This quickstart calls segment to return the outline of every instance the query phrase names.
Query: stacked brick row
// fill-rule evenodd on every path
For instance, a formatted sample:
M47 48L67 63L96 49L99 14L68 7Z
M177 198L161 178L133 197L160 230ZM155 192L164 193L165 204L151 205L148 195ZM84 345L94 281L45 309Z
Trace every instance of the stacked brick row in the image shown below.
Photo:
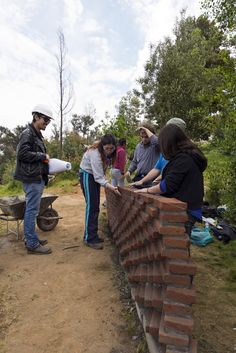
M185 233L184 223L187 219L186 210L186 204L177 200L146 194L137 194L130 188L120 188L121 198L108 190L107 195L107 206L108 220L114 241L119 250L121 263L127 274L133 296L142 313L142 320L145 332L150 334L159 347L157 351L163 353L197 353L196 341L192 339L193 326L192 305L195 301L195 290L192 281L197 269L191 260L189 250L190 242L188 237Z

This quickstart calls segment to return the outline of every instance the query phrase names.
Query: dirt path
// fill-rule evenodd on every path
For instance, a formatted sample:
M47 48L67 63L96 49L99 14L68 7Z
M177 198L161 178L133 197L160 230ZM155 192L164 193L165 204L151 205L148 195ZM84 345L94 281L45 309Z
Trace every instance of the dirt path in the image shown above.
M63 218L55 229L47 234L49 243L53 250L53 254L45 256L27 255L22 243L10 237L0 237L0 273L1 277L0 292L0 318L2 322L0 326L0 353L125 353L135 352L133 343L125 331L125 321L122 315L122 305L119 300L119 294L112 281L114 268L111 259L111 246L107 240L103 251L96 251L83 246L82 241L84 218L84 201L81 194L61 196L54 203L56 209ZM73 245L78 245L80 247L64 250L64 248ZM40 235L44 236L43 232L38 231Z

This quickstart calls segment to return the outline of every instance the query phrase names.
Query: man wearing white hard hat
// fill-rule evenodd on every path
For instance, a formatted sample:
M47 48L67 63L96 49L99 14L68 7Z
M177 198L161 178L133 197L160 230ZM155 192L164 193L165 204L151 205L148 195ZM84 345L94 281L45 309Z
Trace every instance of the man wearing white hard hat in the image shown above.
M53 118L52 112L49 107L40 104L34 107L32 111L33 119L26 129L22 132L17 149L17 155L16 168L14 178L22 182L25 195L26 204L24 218L24 232L26 247L29 254L41 254L39 255L49 254L52 252L50 248L43 246L47 243L47 239L39 239L35 229L37 216L39 212L41 197L45 186L48 182L48 164L49 156L46 150L41 132L41 130L45 130L48 125Z

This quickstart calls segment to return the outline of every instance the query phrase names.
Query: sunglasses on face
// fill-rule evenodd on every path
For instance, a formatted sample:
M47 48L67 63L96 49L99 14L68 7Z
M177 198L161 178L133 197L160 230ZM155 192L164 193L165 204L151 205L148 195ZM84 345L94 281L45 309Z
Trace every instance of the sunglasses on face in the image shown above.
M49 123L51 120L49 117L42 115L39 117L43 119L45 123Z

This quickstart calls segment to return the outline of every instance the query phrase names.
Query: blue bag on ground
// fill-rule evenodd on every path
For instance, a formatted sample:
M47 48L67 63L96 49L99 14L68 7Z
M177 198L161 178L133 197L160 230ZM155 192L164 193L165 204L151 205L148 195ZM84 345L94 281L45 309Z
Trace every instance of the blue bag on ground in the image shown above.
M211 235L209 231L209 229L204 229L196 227L195 226L192 230L190 238L192 244L204 247L205 246L210 243L214 241L214 239Z

